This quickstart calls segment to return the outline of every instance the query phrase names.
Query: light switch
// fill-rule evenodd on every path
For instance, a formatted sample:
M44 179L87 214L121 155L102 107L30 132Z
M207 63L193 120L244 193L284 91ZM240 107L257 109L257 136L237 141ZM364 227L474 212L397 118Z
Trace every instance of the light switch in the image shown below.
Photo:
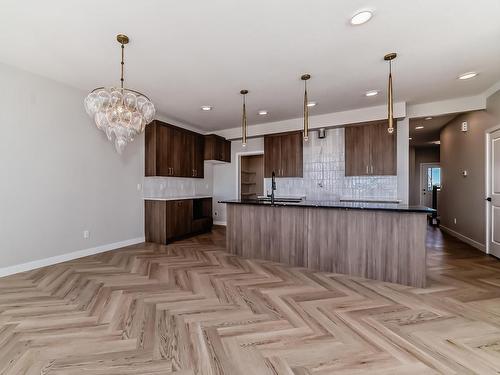
M468 130L468 124L465 120L463 123L462 121L461 127L461 131L463 132L467 132Z

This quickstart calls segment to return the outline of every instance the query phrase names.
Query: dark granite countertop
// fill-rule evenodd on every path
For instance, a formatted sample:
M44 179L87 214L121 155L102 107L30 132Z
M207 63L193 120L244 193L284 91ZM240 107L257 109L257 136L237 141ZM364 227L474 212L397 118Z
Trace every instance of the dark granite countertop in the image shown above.
M276 206L306 207L319 208L347 209L366 210L393 211L400 212L410 212L431 214L436 211L434 209L423 206L415 206L396 203L380 203L358 202L325 201L303 200L298 202L282 202L278 201L273 204ZM271 202L257 199L244 199L240 200L227 200L219 201L219 203L234 204L245 204L254 205L271 206Z

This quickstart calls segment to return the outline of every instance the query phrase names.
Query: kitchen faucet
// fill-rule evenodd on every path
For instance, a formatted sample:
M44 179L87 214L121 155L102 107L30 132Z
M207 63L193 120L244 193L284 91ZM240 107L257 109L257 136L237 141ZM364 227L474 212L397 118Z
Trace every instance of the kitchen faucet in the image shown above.
M274 205L275 201L275 195L274 193L276 189L275 173L273 170L272 175L271 192L271 196L270 194L271 200L271 204Z

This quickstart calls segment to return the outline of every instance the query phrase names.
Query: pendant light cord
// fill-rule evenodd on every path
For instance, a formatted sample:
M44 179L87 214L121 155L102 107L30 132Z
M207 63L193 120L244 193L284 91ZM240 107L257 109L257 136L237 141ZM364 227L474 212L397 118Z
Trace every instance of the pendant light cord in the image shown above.
M124 84L124 45L122 42L121 47L121 79L120 77L121 84L121 88L123 92Z

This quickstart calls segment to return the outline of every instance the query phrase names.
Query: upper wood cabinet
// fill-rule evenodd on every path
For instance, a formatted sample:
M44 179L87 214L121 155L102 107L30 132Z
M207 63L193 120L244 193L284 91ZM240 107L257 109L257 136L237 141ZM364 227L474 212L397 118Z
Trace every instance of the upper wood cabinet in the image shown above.
M397 159L396 155L397 139L396 131L392 135L387 132L387 121L382 122L366 125L350 126L345 128L345 176L352 176L385 175L397 175Z
M204 139L203 135L180 128L156 120L146 127L145 138L145 176L152 176L191 177L200 178L204 178L204 172L203 158L204 148Z
M303 177L303 144L302 133L300 131L296 132L268 135L264 136L264 177L268 178L272 176L272 172L275 172L276 177Z
M213 134L208 134L210 135L205 135L204 160L214 160L226 162L231 163L231 142L220 136Z

